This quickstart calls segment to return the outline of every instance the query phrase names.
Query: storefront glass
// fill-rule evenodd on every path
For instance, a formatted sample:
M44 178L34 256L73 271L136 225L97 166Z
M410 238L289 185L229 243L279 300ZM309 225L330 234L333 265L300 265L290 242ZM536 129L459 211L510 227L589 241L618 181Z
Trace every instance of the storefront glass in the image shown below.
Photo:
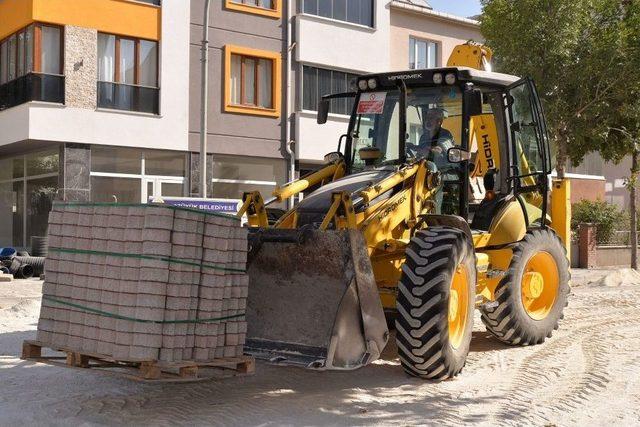
M30 236L47 236L48 216L52 207L52 203L56 196L58 185L58 176L44 178L27 180L27 195L26 193L27 207L26 223L27 231L27 244L29 244Z
M145 174L148 175L185 177L186 173L186 155L182 153L171 152L167 151L145 151L144 155L145 161Z
M31 236L46 236L49 210L58 190L58 174L59 162L57 149L0 159L0 217L4 220L0 221L0 246L28 247Z
M17 178L22 178L24 173L24 161L22 157L16 157L12 158L6 158L0 160L0 181L11 180Z
M42 153L28 154L26 157L26 168L28 177L38 176L46 174L57 173L59 165L58 163L59 155L57 151L51 151Z
M139 149L99 146L92 146L91 151L91 163L92 201L97 202L144 203L156 195L171 196L184 196L184 183L187 165L187 154L183 152Z
M286 164L284 160L262 158L214 155L213 166L213 179L212 185L214 198L236 199L242 199L243 193L250 191L260 191L264 198L268 199L277 185L281 185L286 182ZM270 207L284 208L285 203L271 205Z
M141 179L105 177L97 177L95 176L91 178L91 185L92 201L96 202L115 203L140 203L141 199Z
M115 147L91 146L91 172L98 172L128 174L141 174L142 149L138 149Z

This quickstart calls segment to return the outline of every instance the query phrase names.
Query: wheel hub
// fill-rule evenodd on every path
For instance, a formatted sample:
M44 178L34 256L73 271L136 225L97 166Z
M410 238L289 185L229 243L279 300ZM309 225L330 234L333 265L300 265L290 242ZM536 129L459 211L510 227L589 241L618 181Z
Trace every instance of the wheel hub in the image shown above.
M525 310L530 317L535 320L543 320L551 311L555 303L559 287L560 277L557 264L551 254L545 251L539 251L532 256L527 263L521 281L521 298Z
M542 275L538 272L533 271L525 273L523 280L523 291L526 297L532 299L538 298L542 294L544 287L544 279Z

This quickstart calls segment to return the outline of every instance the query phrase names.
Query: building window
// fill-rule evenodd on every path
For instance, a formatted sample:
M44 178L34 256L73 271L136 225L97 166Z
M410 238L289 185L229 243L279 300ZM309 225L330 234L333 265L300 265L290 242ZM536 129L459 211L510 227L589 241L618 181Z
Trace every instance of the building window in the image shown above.
M370 27L373 27L373 12L374 0L302 0L302 12L308 14L349 22Z
M96 145L91 147L91 197L93 202L113 202L146 203L156 197L182 197L186 192L185 185L186 181L187 161L186 153L182 152L153 150L145 150L133 148L102 146Z
M437 68L438 64L438 43L432 41L416 39L417 38L410 37L409 48L409 68L413 69Z
M324 95L348 92L351 80L358 76L355 74L307 66L303 66L303 78L302 91L303 97L302 104L304 110L316 111L318 103ZM353 105L353 98L331 99L330 109L330 113L337 114L350 115Z
M0 223L0 246L8 246L25 247L29 244L31 236L46 236L49 212L58 189L58 173L59 165L58 150L53 150L6 158L0 160L0 215L3 219Z
M62 31L60 27L36 23L29 26L15 33L0 41L0 110L8 108L32 101L40 101L60 103L64 103L64 79L62 75L63 51L62 45L63 41Z
M231 46L225 46L225 112L253 114L276 117L280 116L281 80L281 59L279 53Z
M227 9L249 13L261 15L274 18L281 18L281 8L282 0L226 0L225 4Z
M159 114L158 61L158 42L100 33L98 37L98 107L155 114Z
M276 159L258 158L245 156L241 157L222 155L214 155L212 170L212 194L214 198L241 200L245 191L260 191L263 196L270 195L277 186L286 182L286 165L284 161ZM269 207L284 207L284 203L276 204Z

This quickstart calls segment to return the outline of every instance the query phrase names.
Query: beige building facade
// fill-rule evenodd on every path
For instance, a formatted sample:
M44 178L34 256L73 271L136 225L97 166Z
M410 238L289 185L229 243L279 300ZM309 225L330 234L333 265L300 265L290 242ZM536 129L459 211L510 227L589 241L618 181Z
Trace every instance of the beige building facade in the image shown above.
M480 31L479 22L475 20L435 11L425 3L411 2L403 0L394 0L389 3L391 13L390 20L390 65L392 71L426 68L445 66L450 54L455 46L470 40L477 42L483 41Z

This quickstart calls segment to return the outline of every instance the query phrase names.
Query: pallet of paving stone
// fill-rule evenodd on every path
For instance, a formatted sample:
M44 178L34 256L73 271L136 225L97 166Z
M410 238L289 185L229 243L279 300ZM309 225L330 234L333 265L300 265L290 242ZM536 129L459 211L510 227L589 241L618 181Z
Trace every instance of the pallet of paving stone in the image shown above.
M104 355L85 353L79 353L69 348L51 347L47 344L32 340L25 340L23 343L21 359L57 366L86 369L106 374L114 375L139 381L158 382L188 382L251 375L255 374L255 359L251 356L232 357L216 359L209 362L186 361L178 362L162 362L154 360L134 362L116 360ZM42 355L43 348L62 355Z
M239 225L239 218L169 206L122 204L54 203L49 220L49 256L45 265L46 279L43 288L43 301L37 339L51 347L66 348L82 354L93 354L123 362L159 361L168 363L185 361L210 362L217 359L242 356L246 332L245 310L248 291L248 277L246 273L247 230Z

